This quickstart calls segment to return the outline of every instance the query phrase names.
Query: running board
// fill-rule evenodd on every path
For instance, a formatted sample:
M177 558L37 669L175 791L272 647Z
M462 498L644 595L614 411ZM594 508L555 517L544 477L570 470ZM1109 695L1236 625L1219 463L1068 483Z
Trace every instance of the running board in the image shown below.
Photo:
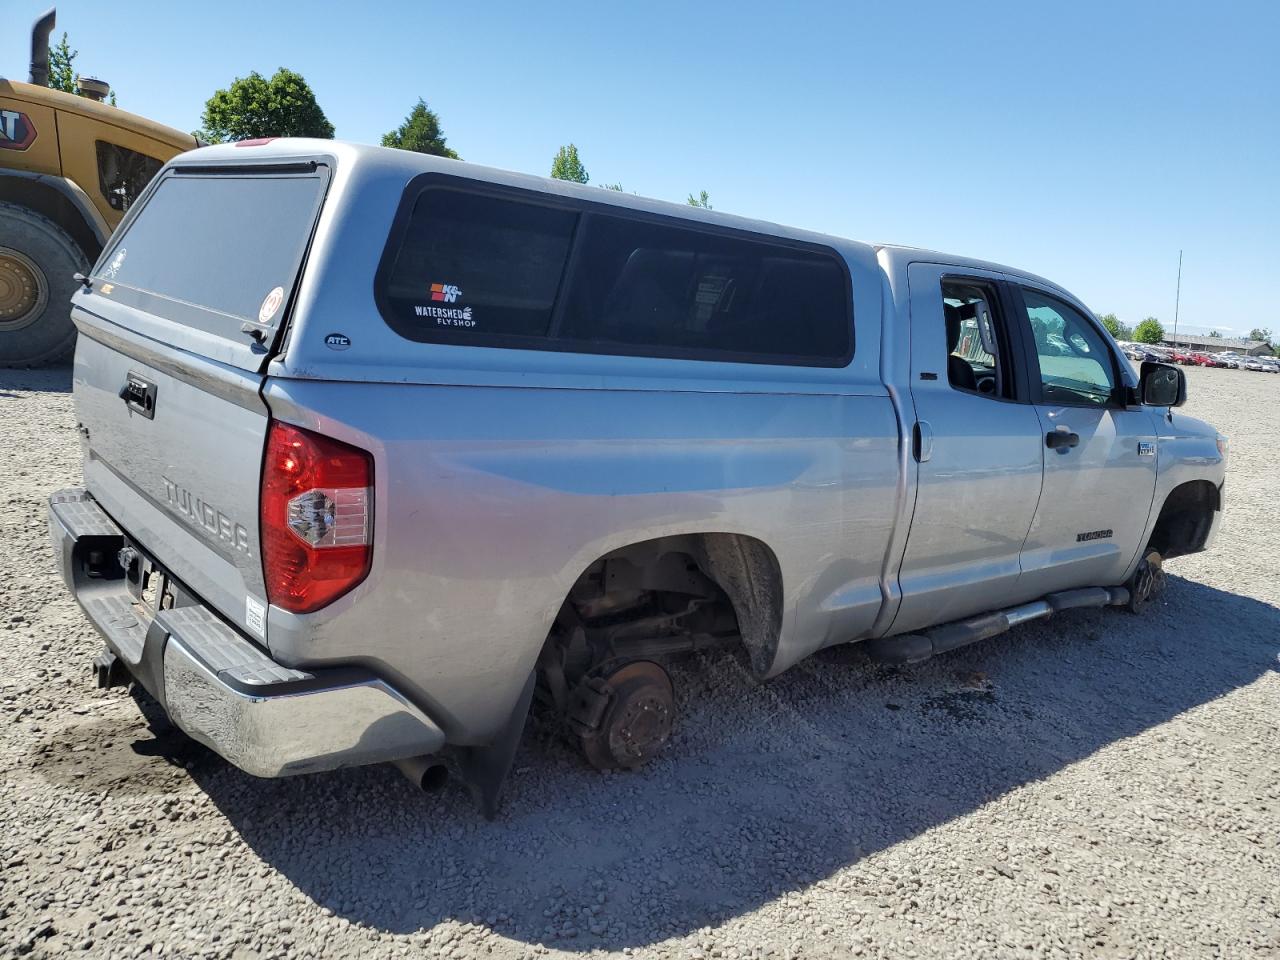
M1129 590L1125 587L1089 587L1050 594L1040 600L973 618L942 625L919 633L877 638L864 641L863 647L872 658L888 664L901 665L921 662L933 656L1002 634L1018 624L1049 617L1055 613L1070 609L1125 605L1129 599Z

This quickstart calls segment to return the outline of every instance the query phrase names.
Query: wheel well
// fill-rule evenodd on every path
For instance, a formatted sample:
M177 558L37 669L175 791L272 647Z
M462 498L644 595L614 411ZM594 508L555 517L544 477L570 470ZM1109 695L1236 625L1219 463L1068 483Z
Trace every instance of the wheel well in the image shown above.
M631 544L613 551L590 564L572 587L548 643L582 625L594 637L604 637L611 652L631 642L638 656L667 646L674 652L704 645L694 638L683 648L678 639L685 634L711 642L742 643L754 674L763 678L773 661L781 631L783 594L780 567L772 550L760 540L742 534L706 533L663 537Z
M1150 539L1150 547L1166 559L1203 550L1211 528L1214 513L1221 508L1219 489L1207 480L1194 480L1175 487L1166 498Z
M66 232L83 252L91 263L96 260L103 246L92 226L78 207L65 193L36 179L20 176L0 176L0 201L24 207L47 218Z

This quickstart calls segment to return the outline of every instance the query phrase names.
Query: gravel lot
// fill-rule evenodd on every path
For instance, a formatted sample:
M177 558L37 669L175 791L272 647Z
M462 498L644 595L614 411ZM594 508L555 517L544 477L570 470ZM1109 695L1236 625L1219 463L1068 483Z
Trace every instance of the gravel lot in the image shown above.
M99 643L57 578L46 535L44 496L80 479L68 372L0 372L4 470L0 470L0 955L197 956L518 956L620 953L646 957L1280 956L1280 608L1280 488L1274 467L1280 378L1242 371L1191 369L1188 408L1232 435L1228 514L1214 551L1172 562L1166 602L1141 619L1113 611L1076 611L901 673L874 666L854 647L826 652L767 685L754 684L731 656L706 657L676 677L683 715L667 757L640 774L595 775L537 719L529 726L499 821L486 823L458 788L420 796L389 766L275 781L253 780L144 714L126 691L94 691L86 668Z

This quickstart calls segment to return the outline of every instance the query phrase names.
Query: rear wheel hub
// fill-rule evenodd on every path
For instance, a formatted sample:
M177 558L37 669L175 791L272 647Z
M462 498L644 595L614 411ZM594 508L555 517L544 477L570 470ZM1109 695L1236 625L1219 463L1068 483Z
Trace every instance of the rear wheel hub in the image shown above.
M48 300L48 286L43 272L36 263L24 254L11 248L0 246L0 331L19 329L33 323L43 312Z
M643 764L659 753L671 735L675 709L672 683L666 671L655 662L639 660L624 664L603 679L611 699L596 729L582 736L583 749L588 761L598 769L634 768Z

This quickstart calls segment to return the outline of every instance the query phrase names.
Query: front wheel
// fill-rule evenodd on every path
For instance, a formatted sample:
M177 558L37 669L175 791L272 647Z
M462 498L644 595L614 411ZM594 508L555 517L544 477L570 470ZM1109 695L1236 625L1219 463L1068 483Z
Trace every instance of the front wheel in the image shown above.
M77 287L73 274L89 270L89 260L68 234L50 220L24 207L9 203L0 203L0 367L26 367L43 365L63 359L74 347L76 331L71 319L69 302Z
M1142 613L1162 592L1165 586L1166 580L1162 565L1162 558L1159 552L1150 549L1144 556L1128 583L1129 597L1127 608L1132 613Z

